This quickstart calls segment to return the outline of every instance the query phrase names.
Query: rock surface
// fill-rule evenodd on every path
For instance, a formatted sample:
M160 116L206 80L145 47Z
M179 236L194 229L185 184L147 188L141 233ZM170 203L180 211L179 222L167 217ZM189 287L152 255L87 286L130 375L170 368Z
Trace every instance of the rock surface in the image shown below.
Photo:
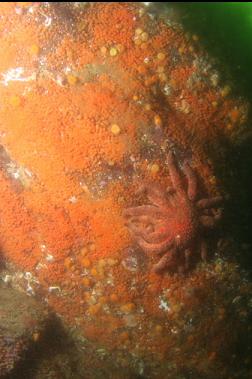
M1 286L0 289L0 366L0 376L1 378L12 372L13 368L22 361L31 345L38 342L48 320L48 313L38 302L24 294L18 292L12 289Z

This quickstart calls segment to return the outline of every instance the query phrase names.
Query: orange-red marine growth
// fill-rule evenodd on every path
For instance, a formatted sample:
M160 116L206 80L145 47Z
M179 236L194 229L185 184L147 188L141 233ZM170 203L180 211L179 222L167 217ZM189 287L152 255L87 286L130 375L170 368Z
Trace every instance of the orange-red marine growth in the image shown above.
M138 204L134 194L143 182L154 182L162 187L170 183L171 169L168 152L174 151L179 164L188 161L193 171L200 173L201 185L207 197L217 196L219 191L212 163L205 146L217 146L219 136L230 140L237 135L246 118L246 104L232 98L230 93L218 82L218 73L212 68L204 54L177 24L148 13L144 5L133 3L47 3L2 3L0 26L0 96L1 100L0 117L1 170L0 175L0 235L1 253L7 261L14 263L18 269L29 273L27 287L47 301L64 318L82 330L85 336L95 339L111 348L122 347L134 353L145 352L147 345L152 347L152 353L165 356L168 333L159 334L160 327L170 308L163 306L163 292L175 279L167 275L159 277L151 272L152 262L133 242L122 215L124 209ZM137 349L135 340L140 341Z

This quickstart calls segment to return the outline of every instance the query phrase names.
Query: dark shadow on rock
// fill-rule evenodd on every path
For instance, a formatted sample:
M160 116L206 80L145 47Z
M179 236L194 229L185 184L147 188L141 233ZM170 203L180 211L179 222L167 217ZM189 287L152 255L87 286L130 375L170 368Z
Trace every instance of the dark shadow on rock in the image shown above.
M252 138L249 138L241 144L234 146L226 146L224 165L222 167L217 159L215 162L215 167L217 176L220 180L222 189L229 194L229 198L226 200L223 225L227 234L234 240L237 246L237 257L238 261L241 265L241 267L251 272L252 268L251 252L252 244L252 199L251 195L252 191Z
M23 358L19 364L15 368L11 373L11 374L1 377L1 379L34 379L37 372L39 366L42 361L50 358L57 353L67 353L75 348L74 344L69 338L66 334L60 320L56 316L52 315L48 322L47 328L41 337L38 341L33 343L30 347L25 353Z

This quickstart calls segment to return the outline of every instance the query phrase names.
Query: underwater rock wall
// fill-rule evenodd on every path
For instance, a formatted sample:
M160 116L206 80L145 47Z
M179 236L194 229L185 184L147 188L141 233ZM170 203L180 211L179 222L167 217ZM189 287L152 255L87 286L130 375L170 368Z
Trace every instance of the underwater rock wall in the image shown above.
M0 240L2 257L25 273L20 282L13 275L13 282L26 290L28 294L37 296L45 301L71 325L77 327L85 337L103 346L106 350L124 352L118 364L128 365L126 356L135 357L140 373L145 370L138 361L155 359L164 363L164 372L178 372L192 369L207 378L222 370L219 378L226 378L228 370L224 363L229 350L233 351L236 341L229 333L238 321L249 291L235 265L221 260L210 263L202 263L187 276L173 275L157 275L150 269L158 259L153 255L148 256L134 242L122 216L125 209L139 204L139 197L135 194L143 182L156 183L166 188L171 185L168 157L170 150L175 154L179 168L187 161L197 174L202 194L208 197L223 193L213 163L213 157L223 161L225 151L221 143L231 144L242 134L247 122L248 105L244 100L233 97L231 85L222 82L218 72L205 52L199 46L198 36L185 33L179 24L166 14L159 17L148 12L148 7L135 3L2 3L1 8L0 33L0 95L1 99L0 118L1 169L0 174ZM225 315L233 313L232 302L241 288L244 292L244 299L230 320ZM226 342L227 350L223 351L223 344L230 335L230 343ZM196 344L198 352L191 353ZM236 284L230 288L229 280ZM213 329L209 336L209 324Z

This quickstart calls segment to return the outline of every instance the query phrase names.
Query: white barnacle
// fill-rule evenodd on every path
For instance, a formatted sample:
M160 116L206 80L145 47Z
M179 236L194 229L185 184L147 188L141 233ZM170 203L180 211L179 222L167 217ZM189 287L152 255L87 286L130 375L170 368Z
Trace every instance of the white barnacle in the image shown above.
M168 84L165 84L164 88L163 86L163 93L167 96L169 96L170 95L172 91L171 86L168 85Z
M5 283L7 284L11 282L12 278L12 276L7 274L8 275L5 275L2 279L4 282Z
M26 291L29 296L35 295L35 293L29 282L28 282Z
M29 272L25 272L24 277L27 281L33 280L32 279L32 274Z
M169 304L167 300L166 300L161 297L159 297L160 301L159 308L160 309L166 312L169 312L171 309Z
M31 282L39 284L38 283L40 282L34 277L33 277L31 272L25 272L23 276L24 279L27 280L28 284L32 283Z
M43 16L45 16L45 20L44 24L47 28L48 27L50 26L52 22L52 18L46 15Z

